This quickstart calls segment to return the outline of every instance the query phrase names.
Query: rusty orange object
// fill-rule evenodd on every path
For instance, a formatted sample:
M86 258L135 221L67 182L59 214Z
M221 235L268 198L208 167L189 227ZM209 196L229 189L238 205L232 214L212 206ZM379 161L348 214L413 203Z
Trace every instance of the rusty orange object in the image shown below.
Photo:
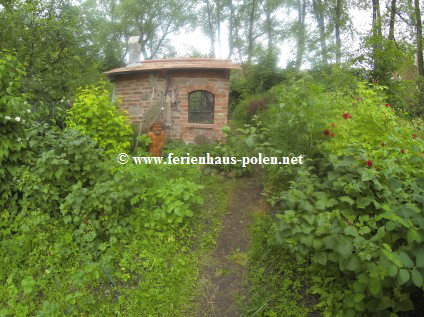
M162 148L164 144L165 133L164 132L162 128L162 124L160 122L156 122L151 125L150 132L148 132L148 136L152 141L149 145L149 151L152 157L158 157L162 156Z

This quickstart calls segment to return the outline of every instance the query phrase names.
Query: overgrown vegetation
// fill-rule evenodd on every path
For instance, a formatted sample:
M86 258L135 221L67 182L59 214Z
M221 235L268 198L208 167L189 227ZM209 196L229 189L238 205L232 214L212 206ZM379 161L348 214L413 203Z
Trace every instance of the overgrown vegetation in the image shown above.
M345 89L330 93L306 78L292 84L276 86L271 90L279 102L250 122L258 129L249 131L248 137L255 139L256 150L269 156L296 155L302 154L306 156L305 165L294 168L267 165L269 180L268 190L270 202L279 208L274 223L265 228L263 233L266 238L269 231L274 232L266 242L271 246L279 245L279 250L273 249L284 257L293 256L299 261L314 269L315 275L309 281L311 290L321 298L318 306L324 316L402 316L402 312L412 311L420 302L413 301L417 292L422 293L424 271L422 242L424 238L423 218L424 202L424 147L422 127L413 125L397 116L387 100L384 87L360 82L355 90ZM277 302L267 309L278 315L286 315L283 309ZM264 255L271 263L276 263L272 252Z
M113 315L126 316L137 315L141 312L147 316L186 316L192 306L192 300L196 293L197 272L201 255L213 245L222 212L221 201L215 203L210 195L220 196L223 189L217 185L218 180L210 175L206 181L196 167L184 165L121 165L109 157L124 147L130 130L124 119L110 103L108 93L102 88L81 91L67 117L68 127L63 130L36 120L29 108L28 96L19 92L23 71L13 56L5 55L0 61L1 148L1 170L2 177L0 223L0 298L0 316L108 316ZM208 193L204 185L215 189ZM204 207L214 212L204 212Z
M194 311L198 269L204 251L214 245L227 198L221 183L225 177L242 176L252 169L238 164L216 164L201 170L191 165L120 165L115 161L118 152L129 152L134 137L125 114L119 112L105 83L101 72L125 65L126 38L139 34L143 59L178 56L168 37L188 27L191 31L199 26L209 39L210 53L194 52L194 56L221 56L223 35L228 34L229 56L242 64L242 71L231 76L230 110L235 128L224 127L226 142L202 146L170 145L166 150L176 155L227 157L254 156L305 156L305 165L291 166L267 165L266 195L276 214L258 216L255 221L248 263L250 290L242 310L247 316L419 316L422 310L424 271L424 75L420 2L391 1L386 13L378 0L372 2L372 27L363 39L343 40L351 26L349 14L363 4L321 0L275 1L204 1L199 5L192 0L178 1L74 1L20 0L0 2L0 43L3 50L0 54L0 291L0 316L187 316ZM279 47L286 46L282 39L296 42L294 54L284 70L279 68ZM145 157L148 137L138 136L136 153ZM361 46L355 53L343 43L357 44ZM233 261L246 261L234 252ZM316 23L316 31L307 23Z

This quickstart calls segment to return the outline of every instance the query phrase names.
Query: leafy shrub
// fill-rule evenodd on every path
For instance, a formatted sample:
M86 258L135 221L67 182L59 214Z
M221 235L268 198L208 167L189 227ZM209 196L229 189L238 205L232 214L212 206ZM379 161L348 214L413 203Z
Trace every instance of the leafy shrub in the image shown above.
M117 110L116 105L111 103L109 93L105 88L105 84L102 83L97 86L90 86L83 89L79 89L72 107L68 112L68 116L66 122L68 129L75 129L97 141L100 147L104 149L106 154L115 154L129 149L133 132L128 120L129 119Z
M251 123L253 116L257 115L267 109L268 106L274 102L272 95L268 94L259 94L250 96L249 96L242 100L237 106L234 112L234 119L241 124Z
M13 182L13 177L17 174L20 165L24 163L26 158L25 150L27 143L25 130L28 125L31 116L30 112L30 108L27 102L28 96L20 92L21 86L21 77L25 74L15 57L9 54L4 54L0 59L0 176L2 180L2 184L0 194L0 206L13 205L17 198L17 192Z
M422 135L397 118L386 102L380 87L369 88L364 84L358 84L358 95L353 101L340 106L337 117L328 117L330 122L322 127L321 133L326 139L319 148L323 157L309 160L309 164L300 169L288 188L278 194L284 212L277 216L279 220L274 229L280 245L299 258L308 259L316 266L320 266L329 272L330 277L316 276L314 290L322 296L325 316L384 316L414 309L410 296L417 288L422 289L424 277L424 214L424 162L423 158L424 144Z
M73 130L67 130L61 131L45 124L43 125L36 125L28 131L29 147L32 153L29 163L22 171L16 181L19 187L23 192L23 198L20 204L24 209L33 208L44 208L52 212L57 212L64 199L72 192L74 186L79 183L84 187L88 188L92 186L110 173L104 163L102 157L103 150L97 148L96 144L93 140L77 131Z

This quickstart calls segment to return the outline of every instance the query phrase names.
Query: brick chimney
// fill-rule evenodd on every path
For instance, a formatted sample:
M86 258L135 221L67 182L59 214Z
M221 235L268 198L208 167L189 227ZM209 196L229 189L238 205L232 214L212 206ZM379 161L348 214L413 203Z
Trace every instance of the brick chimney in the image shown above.
M133 36L129 38L128 43L128 52L129 60L127 66L131 66L140 64L141 47L140 40L140 36Z

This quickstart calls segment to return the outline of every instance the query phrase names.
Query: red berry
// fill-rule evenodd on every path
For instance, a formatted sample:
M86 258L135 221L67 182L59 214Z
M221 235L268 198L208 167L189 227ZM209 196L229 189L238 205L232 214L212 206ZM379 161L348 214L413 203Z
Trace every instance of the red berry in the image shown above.
M352 116L348 113L344 113L343 116L344 119L352 118Z
M381 142L381 146L384 147L385 145L385 143L383 142Z
M361 98L356 98L357 101L361 100Z
M324 135L329 135L330 133L329 129L325 129L327 130L324 130Z
M336 123L332 122L334 123L331 123L332 128L333 127L336 127Z
M415 139L417 138L417 134L414 134L412 135L414 140Z
M386 108L387 107L391 106L389 104L385 104Z
M331 133L330 136L330 137L334 137L336 134L335 133Z
M401 151L402 154L405 154L405 150L403 148Z
M367 163L368 167L371 167L373 164L374 163L370 160L368 160Z

